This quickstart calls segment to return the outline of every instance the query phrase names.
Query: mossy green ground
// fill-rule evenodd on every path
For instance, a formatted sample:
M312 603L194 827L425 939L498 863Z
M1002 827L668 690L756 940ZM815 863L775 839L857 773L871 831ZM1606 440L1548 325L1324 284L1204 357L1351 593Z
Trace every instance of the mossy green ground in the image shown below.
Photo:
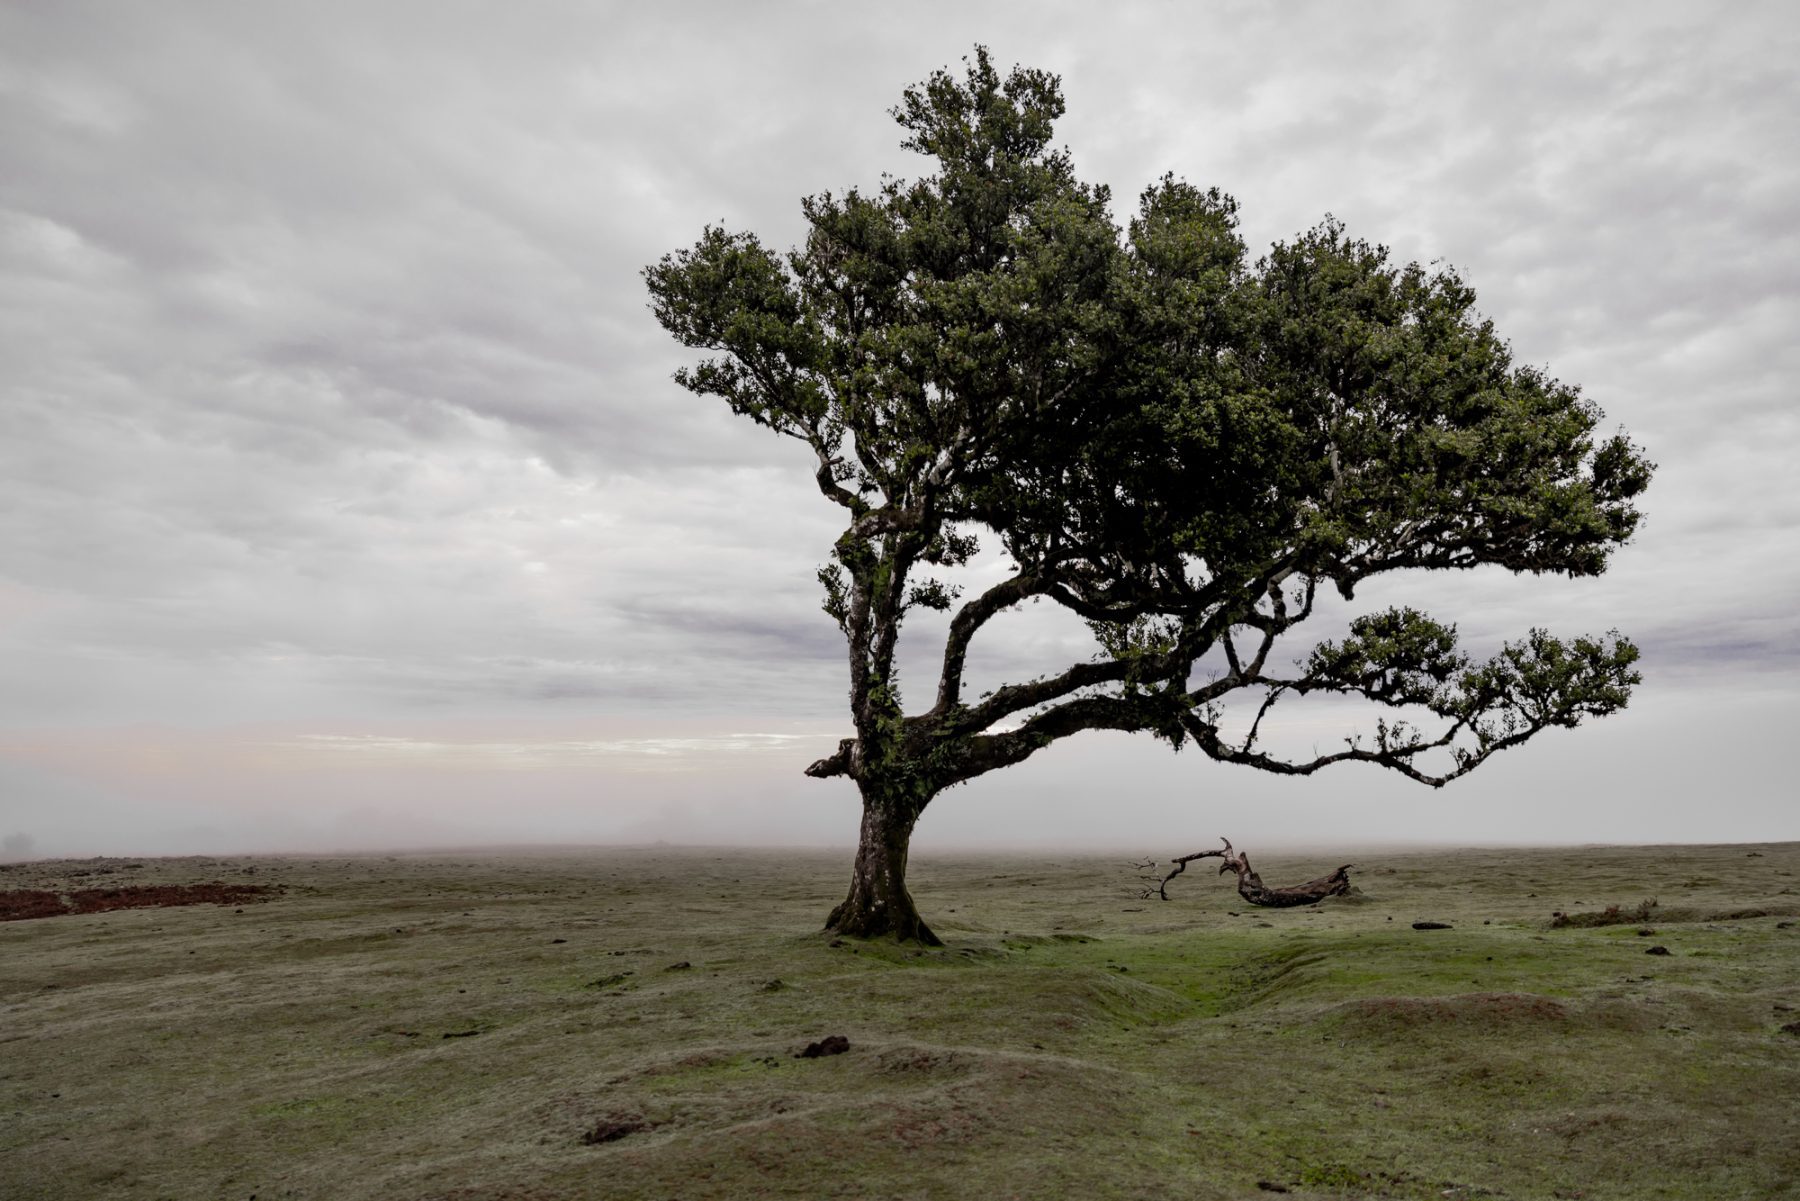
M0 888L217 880L283 885L266 904L116 912L0 924L0 1195L9 1198L385 1198L464 1201L751 1197L1006 1198L1768 1198L1800 1195L1800 1033L1800 879L1800 845L1356 854L1360 895L1301 910L1255 911L1211 873L1191 871L1171 885L1171 902L1138 899L1136 873L1118 857L915 857L913 888L944 949L833 941L817 927L847 882L848 854L668 851L31 864L0 870ZM1633 906L1650 896L1698 921L1548 929L1551 914ZM1341 858L1255 856L1271 884L1317 876ZM800 1060L794 1052L829 1033L848 1036L848 1054ZM606 1143L582 1141L603 1122L636 1130ZM1756 907L1767 917L1706 917Z

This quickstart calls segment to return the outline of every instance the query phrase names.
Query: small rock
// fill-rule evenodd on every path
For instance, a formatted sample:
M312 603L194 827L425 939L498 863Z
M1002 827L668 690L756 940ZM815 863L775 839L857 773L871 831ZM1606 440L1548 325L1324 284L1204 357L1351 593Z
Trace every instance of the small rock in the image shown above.
M1421 921L1412 923L1412 928L1416 930L1428 930L1451 929L1454 928L1448 923L1433 921Z
M782 991L790 987L783 981L778 978L773 978L761 985L761 991L770 993Z
M551 940L552 945L560 944L564 944L568 941L563 938L556 938Z
M1650 955L1667 956L1673 954L1666 946L1660 945L1655 945L1646 949L1645 953Z
M840 1054L847 1052L850 1046L847 1036L833 1035L807 1045L802 1051L796 1053L795 1058L815 1058Z
M690 962L686 961L681 961L667 966L664 970L669 972L686 970L690 970L692 966Z

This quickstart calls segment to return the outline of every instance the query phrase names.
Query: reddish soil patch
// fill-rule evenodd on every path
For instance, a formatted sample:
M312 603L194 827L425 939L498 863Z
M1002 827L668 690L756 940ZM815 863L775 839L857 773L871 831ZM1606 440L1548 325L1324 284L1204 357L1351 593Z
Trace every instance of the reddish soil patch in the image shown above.
M202 904L237 905L265 898L272 890L266 885L233 885L211 882L185 885L128 885L57 892L38 889L0 891L0 920L22 920L71 914L90 914L122 909L179 906Z
M37 889L0 890L0 920L22 920L53 916L70 912L61 895L53 891Z
M615 1113L600 1119L592 1128L582 1135L581 1142L586 1145L600 1145L620 1140L633 1134L647 1132L654 1129L655 1124L636 1113Z

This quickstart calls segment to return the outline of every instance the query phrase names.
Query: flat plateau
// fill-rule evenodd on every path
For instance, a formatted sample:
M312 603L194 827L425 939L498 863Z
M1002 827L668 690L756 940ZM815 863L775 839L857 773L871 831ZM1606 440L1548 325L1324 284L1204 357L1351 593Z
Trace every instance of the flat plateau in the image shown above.
M1003 1198L1773 1198L1800 1193L1800 844L1256 855L1270 884L1304 880L1354 858L1356 894L1297 910L1253 910L1210 871L1191 871L1148 900L1126 856L914 854L912 890L945 948L834 940L818 926L848 882L849 853L661 849L36 862L0 867L0 892L218 884L264 886L228 901L0 921L0 1197L11 1199L373 1198L433 1201L776 1197ZM797 1054L834 1034L848 1041L842 1054Z

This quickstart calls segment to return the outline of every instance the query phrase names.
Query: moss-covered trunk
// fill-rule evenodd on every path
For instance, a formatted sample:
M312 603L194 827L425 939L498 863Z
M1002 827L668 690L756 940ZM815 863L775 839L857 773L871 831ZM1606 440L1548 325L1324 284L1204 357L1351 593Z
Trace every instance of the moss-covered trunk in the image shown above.
M886 937L941 946L941 942L919 916L905 881L910 839L920 807L898 802L865 785L863 791L864 808L859 846L848 896L828 916L827 930L857 937Z

